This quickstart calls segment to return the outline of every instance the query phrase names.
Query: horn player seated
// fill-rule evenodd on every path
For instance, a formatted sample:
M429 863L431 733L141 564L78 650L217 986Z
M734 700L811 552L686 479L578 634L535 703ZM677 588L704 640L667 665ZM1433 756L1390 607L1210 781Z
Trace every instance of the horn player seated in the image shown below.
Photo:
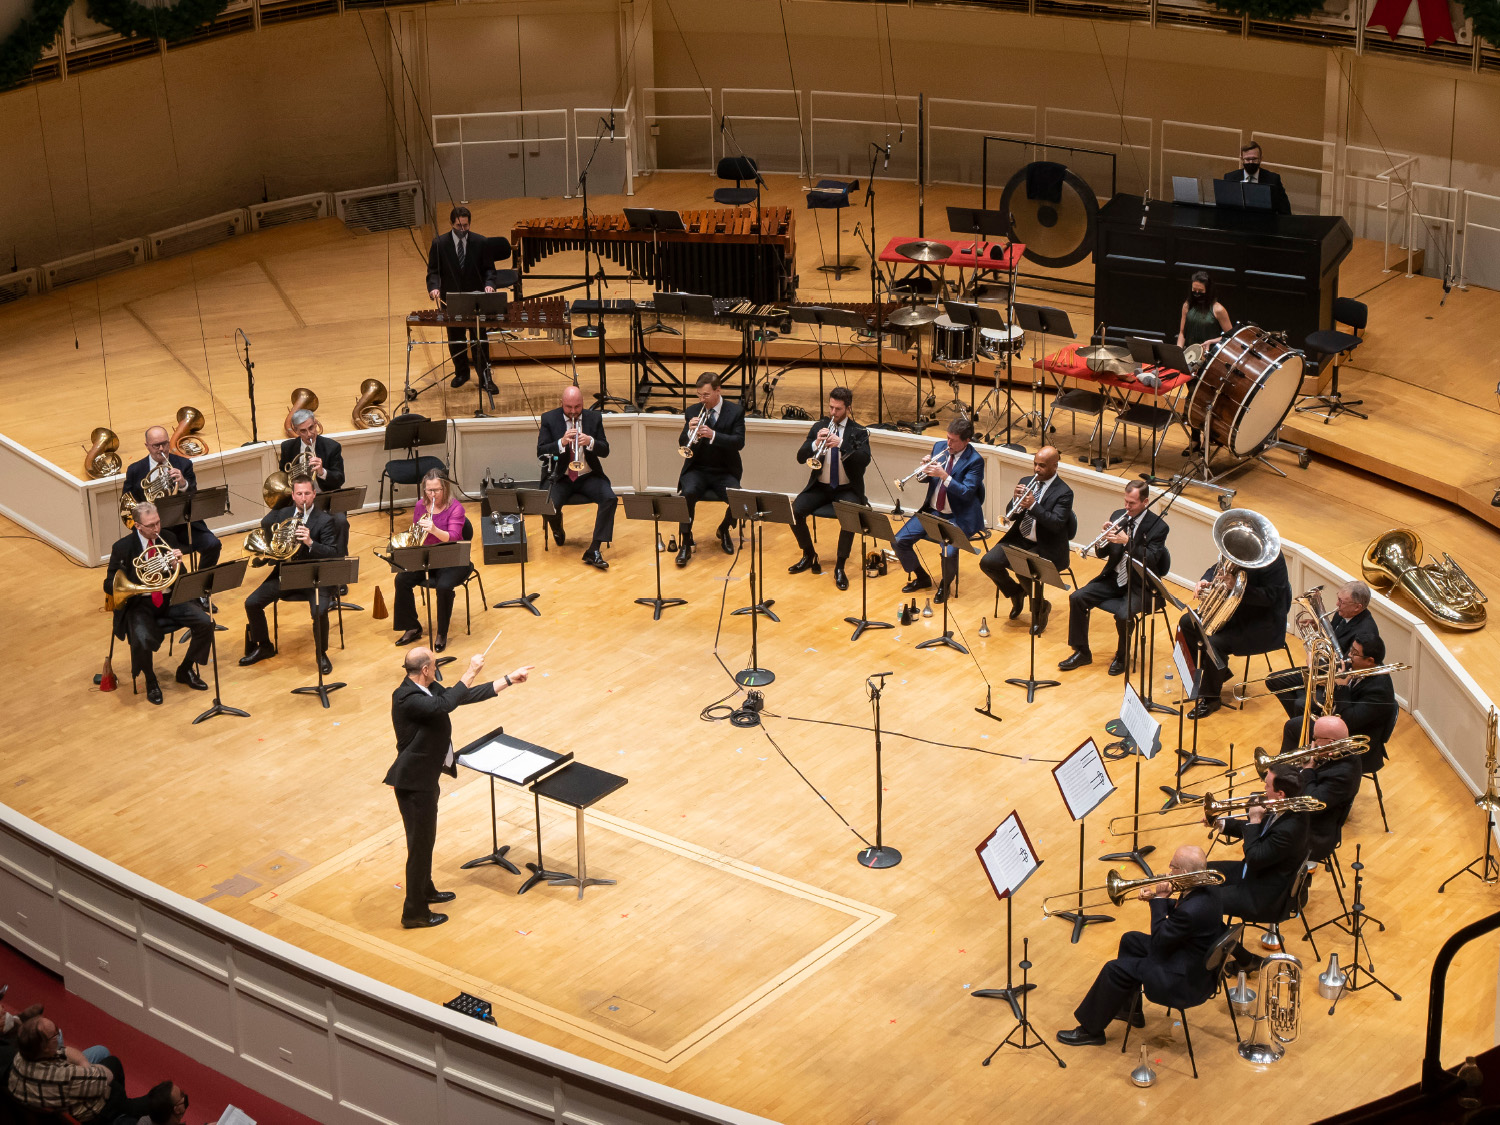
M1213 987L1205 959L1225 928L1212 887L1189 887L1174 903L1170 884L1163 882L1141 890L1139 897L1151 905L1151 932L1130 931L1121 936L1116 957L1102 966L1094 982L1074 1013L1079 1026L1057 1032L1057 1040L1068 1045L1103 1045L1107 1026L1115 1019L1135 1019L1135 1026L1145 1026L1142 1014L1130 1011L1137 989L1144 985L1152 1001L1172 1006L1193 1006ZM1178 847L1171 860L1170 875L1204 870L1205 854L1199 846Z
M145 674L148 701L159 706L164 698L154 670L153 655L159 649L165 636L185 627L192 637L176 674L176 681L196 690L208 689L195 668L209 659L213 625L200 600L171 605L171 585L158 591L135 594L117 602L113 611L113 636L129 643L132 665L132 678L137 671ZM113 593L116 575L123 570L128 581L136 580L135 561L153 546L170 551L176 564L183 556L176 539L162 528L158 509L150 502L141 502L135 510L135 528L113 545L103 587L107 595Z
M318 664L323 675L331 674L332 665L327 653L329 630L328 613L334 601L335 588L331 586L283 593L281 589L281 566L278 561L271 569L271 573L246 599L244 604L252 647L239 662L244 667L276 655L270 636L266 610L276 600L299 600L309 602L315 633ZM286 562L304 562L312 559L341 557L337 547L337 532L330 514L314 507L315 488L311 478L299 476L292 481L292 506L274 509L262 518L261 527L269 536L275 526L297 517L303 522L295 534L298 549Z

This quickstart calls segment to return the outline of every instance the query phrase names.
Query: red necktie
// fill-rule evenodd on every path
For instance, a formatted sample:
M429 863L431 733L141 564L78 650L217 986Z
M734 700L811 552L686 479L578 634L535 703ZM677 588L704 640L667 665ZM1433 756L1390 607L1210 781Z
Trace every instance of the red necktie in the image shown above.
M940 514L945 508L947 493L947 480L945 477L941 482L937 490L934 501L934 511ZM952 455L950 451L945 460L944 470L947 471L952 461Z
M152 591L151 596L153 607L160 608L165 604L163 594L158 591ZM147 543L148 550L156 545L154 539Z

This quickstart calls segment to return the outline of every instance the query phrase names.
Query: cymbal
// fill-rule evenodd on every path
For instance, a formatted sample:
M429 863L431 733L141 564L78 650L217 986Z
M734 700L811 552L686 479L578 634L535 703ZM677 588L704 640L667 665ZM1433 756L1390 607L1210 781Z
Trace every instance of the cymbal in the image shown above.
M888 324L903 328L924 327L938 320L942 313L936 306L928 305L903 306L891 314L887 321Z
M926 262L940 261L951 256L952 248L944 244L927 240L922 240L903 244L896 247L896 252L912 260Z

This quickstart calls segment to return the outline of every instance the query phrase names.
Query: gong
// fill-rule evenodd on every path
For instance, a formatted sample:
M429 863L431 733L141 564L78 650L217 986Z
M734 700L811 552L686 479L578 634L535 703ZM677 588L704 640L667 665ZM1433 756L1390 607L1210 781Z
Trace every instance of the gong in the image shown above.
M1068 168L1062 172L1058 199L1033 198L1028 195L1028 174L1033 165L1026 165L1005 184L999 209L1011 217L1010 238L1026 246L1024 257L1042 266L1061 267L1080 262L1094 250L1098 217L1098 204L1094 193L1087 183Z

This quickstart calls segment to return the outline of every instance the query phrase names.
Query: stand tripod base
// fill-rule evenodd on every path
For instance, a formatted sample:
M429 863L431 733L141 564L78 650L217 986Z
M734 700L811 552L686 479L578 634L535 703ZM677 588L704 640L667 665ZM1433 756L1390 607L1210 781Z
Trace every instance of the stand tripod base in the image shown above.
M774 598L759 602L752 606L742 607L730 612L734 616L747 615L753 613L761 614L774 622L780 623L780 618L769 608L774 605Z
M573 335L577 338L586 338L591 339L603 337L605 334L604 325L585 324L573 330Z
M892 847L886 846L864 848L857 855L857 859L861 866L876 869L883 869L892 867L900 863L902 858L901 853Z
M1323 396L1316 396L1315 401L1295 408L1297 413L1318 413L1325 410L1327 414L1321 414L1326 424L1341 413L1347 413L1366 420L1368 415L1352 408L1363 404L1363 400L1350 400L1346 402L1338 393Z
M864 631L877 629L890 629L894 628L893 624L854 617L844 617L846 622L855 626L851 641L858 640Z
M1078 943L1084 928L1088 925L1114 921L1112 916L1093 914L1084 914L1076 912L1058 912L1050 916L1072 922L1073 929L1070 941L1074 944Z
M487 865L493 865L501 867L513 874L519 874L519 870L505 855L510 849L510 844L498 848L491 853L466 862L461 865L461 869L466 870Z
M1160 790L1169 797L1162 807L1163 811L1173 808L1179 805L1196 804L1202 804L1203 796L1188 793L1176 787L1161 785Z
M961 644L953 639L951 632L945 631L941 636L929 639L919 643L915 646L918 650L941 646L948 646L961 653L968 654L969 650Z
M531 863L526 863L525 867L531 873L518 890L517 894L523 894L540 882L552 882L573 877L570 873L549 871L539 864Z
M1147 845L1143 847L1138 846L1130 851L1109 854L1098 857L1101 862L1128 862L1133 863L1139 867L1145 876L1152 877L1154 873L1144 857L1155 850L1155 845Z
M216 698L212 706L193 720L193 726L217 715L230 715L240 717L250 717L247 711L225 705Z
M688 604L686 599L676 598L641 598L635 599L635 603L653 607L653 620L660 620L663 609L672 606Z
M1014 678L1008 678L1004 682L1020 687L1025 687L1027 691L1027 703L1032 702L1037 691L1048 687L1061 686L1060 681Z
M734 677L736 683L743 687L763 687L775 681L775 674L768 669L752 667L736 673Z
M1447 885L1464 874L1470 874L1481 880L1488 887L1500 881L1500 860L1491 854L1485 853L1452 875L1439 886L1438 893L1443 893ZM1481 866L1483 870L1475 870L1475 866Z
M1226 761L1200 755L1192 751L1178 750L1178 754L1183 760L1180 772L1185 772L1190 769L1200 765L1216 766L1222 768L1227 768Z
M1027 983L1020 986L1013 986L1006 988L973 990L970 995L975 998L994 998L1004 1000L1011 1005L1013 1012L1018 1020L1022 1018L1019 1005L1022 996L1027 992L1037 987L1034 983Z
M323 708L328 709L330 705L328 695L332 692L347 686L344 682L333 682L299 687L291 690L291 694L298 694L315 695L320 698Z
M536 616L540 617L541 613L534 603L536 599L540 597L540 592L520 595L516 598L502 601L494 604L493 608L523 607L529 610Z

